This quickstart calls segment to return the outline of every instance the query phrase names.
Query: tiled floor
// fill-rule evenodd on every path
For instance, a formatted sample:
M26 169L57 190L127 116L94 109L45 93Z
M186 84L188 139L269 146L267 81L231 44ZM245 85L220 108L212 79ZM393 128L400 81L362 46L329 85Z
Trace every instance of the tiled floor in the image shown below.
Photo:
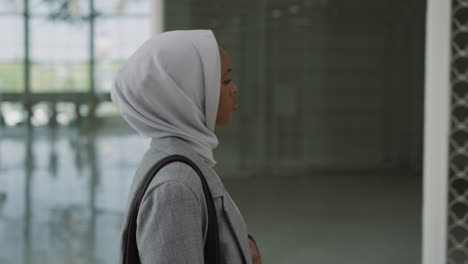
M127 190L135 169L146 147L147 141L135 135L116 130L110 135L80 135L77 131L60 129L53 134L45 128L37 129L28 136L27 129L3 129L0 141L0 264L35 263L116 263L117 259L119 233ZM383 264L420 264L421 220L421 183L419 178L398 173L369 173L365 175L344 174L323 175L268 177L260 175L248 178L227 178L223 181L243 214L250 232L257 238L265 264L302 263L332 264L336 263Z

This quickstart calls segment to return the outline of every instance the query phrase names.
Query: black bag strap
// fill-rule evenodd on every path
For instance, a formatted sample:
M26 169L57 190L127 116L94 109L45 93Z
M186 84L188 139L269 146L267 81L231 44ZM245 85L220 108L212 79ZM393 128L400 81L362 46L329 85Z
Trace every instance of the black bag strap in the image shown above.
M206 202L208 214L208 227L207 234L204 246L204 264L220 264L220 254L218 226L213 198L205 178L201 171L195 163L185 156L179 155L172 155L164 158L157 162L147 173L141 185L137 189L135 197L131 203L129 220L127 225L123 248L124 249L123 258L124 264L141 264L138 252L136 240L136 224L139 208L145 193L149 185L156 174L161 168L170 163L177 161L182 162L192 167L197 173L201 180Z

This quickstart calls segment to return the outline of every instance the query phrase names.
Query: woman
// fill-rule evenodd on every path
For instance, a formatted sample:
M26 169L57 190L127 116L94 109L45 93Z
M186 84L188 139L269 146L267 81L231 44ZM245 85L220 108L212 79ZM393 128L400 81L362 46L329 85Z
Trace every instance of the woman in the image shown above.
M129 202L134 197L136 189L150 168L159 160L170 155L177 154L186 156L198 166L206 179L214 201L218 224L221 256L222 263L261 263L255 243L249 240L244 221L238 209L213 168L217 164L211 151L218 146L218 140L214 132L215 126L228 124L232 118L232 114L237 108L235 95L238 90L230 75L231 69L230 58L224 49L219 47L211 30L166 31L146 41L119 69L111 94L112 100L126 121L143 136L151 139L150 147L146 152L134 177L129 196ZM190 166L180 162L173 162L162 168L153 179L143 197L137 217L136 242L141 263L204 263L203 250L207 227L207 210L200 178ZM125 222L129 221L127 212Z

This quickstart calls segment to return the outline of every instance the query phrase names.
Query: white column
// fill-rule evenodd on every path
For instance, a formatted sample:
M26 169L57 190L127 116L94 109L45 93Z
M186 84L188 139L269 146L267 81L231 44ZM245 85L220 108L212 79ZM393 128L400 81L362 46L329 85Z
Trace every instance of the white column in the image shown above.
M425 89L424 130L424 156L423 199L423 264L435 264L446 263L447 233L448 169L448 160L450 109L450 50L451 36L450 32L451 12L451 1L445 0L427 0L426 44Z
M151 16L151 33L152 35L161 33L164 29L164 0L151 0L151 11L152 9Z

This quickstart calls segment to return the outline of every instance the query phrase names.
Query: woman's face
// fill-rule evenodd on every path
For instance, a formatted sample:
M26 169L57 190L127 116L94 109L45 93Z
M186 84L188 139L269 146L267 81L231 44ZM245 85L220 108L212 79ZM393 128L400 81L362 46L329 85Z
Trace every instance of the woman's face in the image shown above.
M238 90L236 85L229 75L232 70L230 62L230 58L226 51L222 48L220 48L221 66L221 81L220 96L217 116L216 123L218 125L223 125L227 124L231 121L232 117L232 113L238 109L237 101L235 96Z

